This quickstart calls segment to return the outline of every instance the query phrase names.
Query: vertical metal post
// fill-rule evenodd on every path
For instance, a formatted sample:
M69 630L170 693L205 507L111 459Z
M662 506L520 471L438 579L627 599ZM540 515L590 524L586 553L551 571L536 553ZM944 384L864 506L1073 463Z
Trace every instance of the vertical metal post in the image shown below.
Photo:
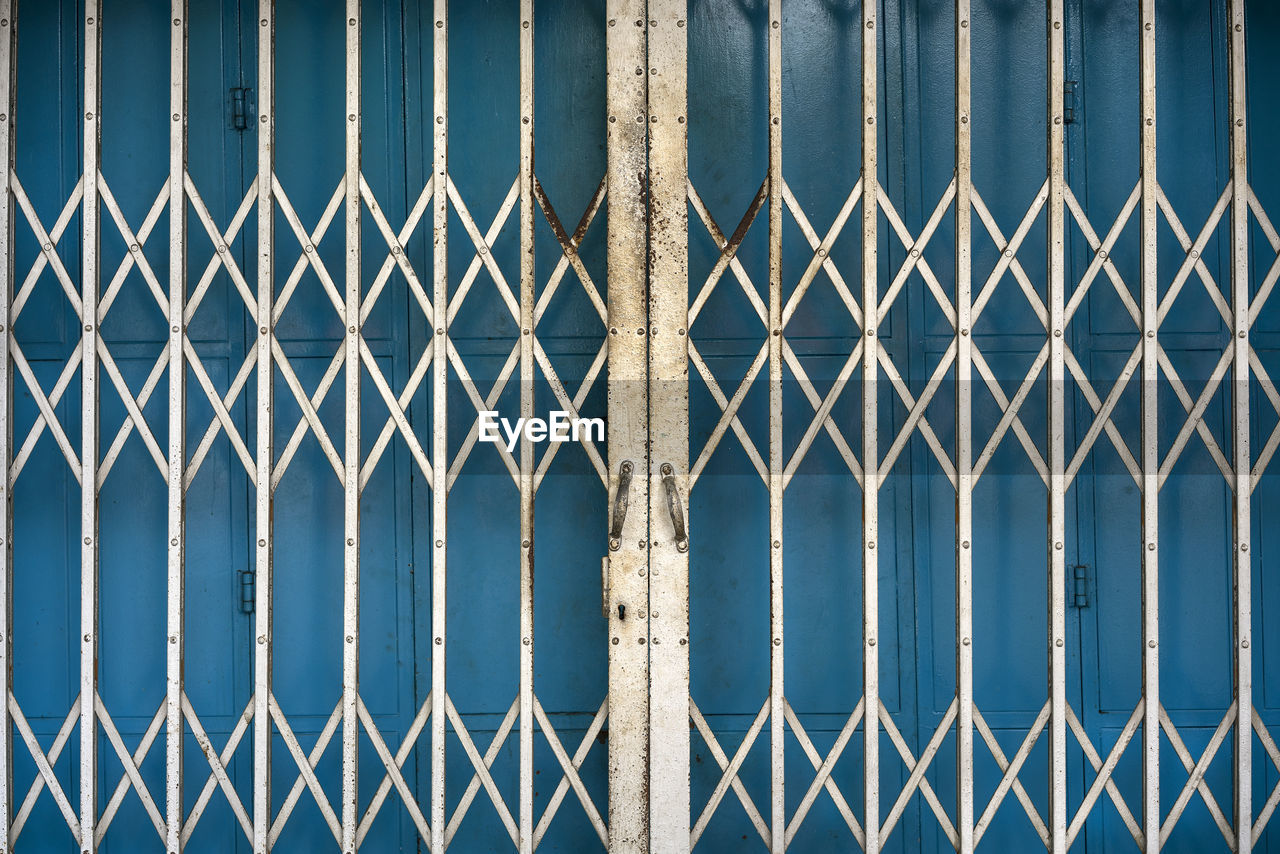
M529 419L534 416L534 323L535 294L534 233L536 205L534 189L534 0L520 0L521 23L519 49L520 85L520 268L520 404L522 418ZM519 846L521 854L532 854L534 842L533 762L534 714L534 645L533 595L534 573L534 447L526 430L520 441L520 631L522 639L520 649L520 761Z
M98 182L100 156L101 44L98 0L85 0L83 176L82 223L82 314L83 332L81 343L82 400L81 487L81 582L80 731L80 816L82 853L96 851L96 819L97 749L96 729L99 529L97 477L98 456L98 301L100 232Z
M651 620L649 715L651 726L649 768L651 778L661 784L649 787L650 851L688 852L690 844L690 771L688 605L689 529L686 523L684 540L677 540L665 494L668 484L677 491L683 509L688 507L688 287L687 48L687 0L649 0L649 102L651 114L649 144L649 295L651 344L649 358L649 437L655 470L651 469L649 509L651 532L649 603Z
M12 510L9 474L13 435L12 378L9 353L11 304L14 276L14 209L11 181L13 173L15 140L13 115L16 102L16 0L0 0L0 91L3 95L0 117L0 276L4 277L0 285L0 681L0 836L1 851L8 852L10 843L13 793L12 762L12 727L8 706L12 685Z
M956 430L956 553L957 791L957 829L960 854L972 854L974 842L974 789L972 601L972 504L972 440L971 251L971 79L970 0L956 0L955 56L956 164L955 225L956 299Z
M171 121L169 179L169 311L170 333L168 344L169 413L168 503L167 620L168 636L166 668L166 849L171 854L179 854L183 846L183 751L184 729L182 709L184 682L185 523L186 393L186 366L184 356L186 297L186 198L184 185L187 156L187 0L171 0L170 93Z
M864 332L862 360L863 398L862 402L863 502L863 522L864 694L866 714L864 718L865 854L878 854L880 848L879 753L880 698L878 672L878 561L877 557L879 465L877 440L878 416L877 396L878 346L876 336L879 319L877 269L878 172L877 161L877 1L863 2L862 63L862 269Z
M437 325L433 339L432 386L432 538L432 610L431 621L433 640L431 691L431 852L445 851L445 732L446 714L445 655L447 508L448 476L447 405L448 245L448 0L434 0L433 79L433 112L435 117L433 141L433 316Z
M1229 8L1229 32L1232 210L1232 285L1234 320L1233 354L1234 548L1235 694L1237 713L1234 731L1235 815L1235 849L1238 854L1247 854L1252 848L1252 699L1251 622L1251 467L1250 448L1249 345L1250 309L1248 203L1247 116L1244 12L1245 0L1231 0Z
M1048 9L1047 144L1048 183L1047 216L1049 317L1048 438L1049 486L1049 526L1047 547L1049 620L1050 770L1050 854L1065 854L1067 849L1066 750L1067 744L1065 550L1065 180L1064 113L1065 53L1063 0L1050 0Z
M1156 75L1155 0L1141 0L1140 76L1142 256L1141 265L1142 295L1142 400L1141 404L1142 482L1142 630L1144 719L1143 730L1143 816L1145 852L1157 854L1160 847L1159 743L1160 739L1158 583L1158 511L1159 463L1157 395L1158 372L1157 183L1156 160Z
M358 843L359 655L360 544L361 396L361 197L360 193L361 161L361 0L346 0L346 112L344 197L345 215L345 428L344 466L344 536L342 747L342 847L344 854L353 854Z
M254 772L253 809L255 854L268 854L270 847L271 807L271 741L272 595L273 451L274 369L272 354L274 298L274 28L274 0L259 0L258 77L259 126L258 141L258 244L257 249L258 297L256 452L256 634L254 684Z
M782 146L782 59L781 0L769 0L770 25L768 47L769 109L769 309L768 365L769 369L769 469L770 662L771 854L783 854L786 844L785 779L785 740L783 572L783 473L785 462L782 443L782 310L782 207L783 203Z
M634 73L646 67L646 0L607 0L606 9L608 226L607 295L609 327L608 372L608 439L611 505L617 498L624 470L636 472L630 480L629 508L649 508L649 491L647 330L646 145L648 121L646 75ZM649 636L648 513L632 512L625 515L622 536L608 544L609 710L608 758L609 851L636 854L649 851L648 791L649 787Z

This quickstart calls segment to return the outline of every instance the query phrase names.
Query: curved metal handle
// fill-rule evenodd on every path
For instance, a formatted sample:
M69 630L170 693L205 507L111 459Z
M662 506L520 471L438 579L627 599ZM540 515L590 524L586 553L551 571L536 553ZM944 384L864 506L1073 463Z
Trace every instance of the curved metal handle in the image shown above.
M614 502L609 537L609 547L611 551L617 551L621 546L621 539L629 504L629 498L633 469L633 463L628 460L622 462L620 466L620 475L618 487Z
M689 546L682 503L680 499L678 487L675 481L673 467L668 463L661 466L662 481L665 489L667 506L671 519L678 551L686 552Z

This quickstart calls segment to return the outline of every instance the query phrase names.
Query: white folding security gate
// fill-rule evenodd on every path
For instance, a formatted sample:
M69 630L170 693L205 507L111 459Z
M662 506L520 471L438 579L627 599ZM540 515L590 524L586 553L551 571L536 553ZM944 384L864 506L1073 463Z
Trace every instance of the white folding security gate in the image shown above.
M398 231L364 177L361 20L372 0L345 0L344 172L316 229L304 225L277 174L276 2L257 2L256 176L228 224L215 222L188 172L188 0L171 0L169 163L163 189L135 232L101 171L102 29L112 27L112 0L84 0L82 177L54 223L45 226L18 179L13 120L0 132L4 297L0 302L0 456L3 460L0 643L6 702L0 704L0 854L16 849L36 803L50 798L83 854L97 850L123 801L136 796L167 852L183 851L215 793L254 852L272 851L305 791L340 852L358 851L393 789L422 850L445 852L474 802L488 800L512 848L531 853L566 800L580 805L590 838L614 852L714 850L705 833L728 803L742 806L744 850L925 850L902 829L909 809L954 851L972 853L1001 811L1022 809L1046 851L1080 850L1090 813L1109 803L1139 851L1159 852L1196 798L1227 851L1271 850L1267 829L1279 801L1280 751L1255 706L1250 496L1280 443L1280 426L1251 452L1252 404L1280 408L1280 397L1250 336L1280 274L1280 262L1255 269L1254 250L1280 241L1248 179L1244 0L1210 5L1227 43L1229 179L1200 232L1184 229L1157 179L1157 2L1138 0L1140 178L1112 225L1098 231L1067 180L1065 135L1068 92L1064 0L1048 0L1043 10L1045 175L1015 231L1004 236L973 177L971 0L954 0L954 175L913 234L878 152L893 114L880 94L888 16L874 4L852 4L860 64L842 68L861 98L831 106L858 116L857 184L838 188L838 211L823 234L785 178L784 74L791 45L783 0L759 4L759 62L767 86L766 174L735 230L721 228L691 175L690 82L693 0L608 0L591 27L604 29L607 175L573 235L562 227L535 172L535 0L497 22L518 32L518 176L486 234L469 212L450 167L450 39L460 0L418 10L431 34L431 96L416 120L430 128L430 176ZM608 677L577 745L562 739L535 686L535 497L552 460L527 434L498 463L518 493L519 548L509 558L519 589L519 621L499 642L518 656L518 697L483 725L455 706L447 675L448 566L450 491L477 442L479 412L496 407L516 378L519 416L532 419L549 401L577 415L594 387L607 386L607 449L581 440L607 525L581 534L600 541ZM1200 436L1231 494L1232 698L1196 757L1161 702L1160 489L1194 435ZM1141 497L1132 568L1141 577L1141 682L1136 705L1111 747L1096 745L1069 697L1068 499L1075 477L1105 433ZM975 693L975 658L1008 654L974 630L974 554L995 544L975 534L975 486L1006 438L1022 446L1048 510L1039 542L1047 624L1042 648L1017 651L1048 661L1044 701L1010 752L984 718ZM99 692L99 490L132 433L167 482L167 559L163 702L135 744L127 745ZM884 575L891 508L886 485L914 444L937 465L954 505L954 689L937 726L913 743L886 701ZM253 691L220 745L207 734L186 690L188 489L216 436L225 436L253 484ZM389 744L363 698L361 680L362 491L393 441L405 451L398 459L429 484L429 685L399 745ZM289 600L273 579L276 490L305 436L312 436L342 487L342 533L322 531L342 553L340 700L305 748L273 688L282 663L272 618ZM40 438L55 445L79 485L78 696L51 740L31 727L13 683L24 649L13 637L14 508L10 493ZM784 576L789 531L783 497L822 435L858 492L858 518L808 518L861 555L847 569L861 605L827 655L860 661L859 696L818 739L787 692ZM731 565L728 538L767 564L767 636L740 636L738 645L767 648L767 687L754 708L703 713L722 687L692 665L691 575ZM229 277L256 332L244 361L224 389L212 380L186 330L215 275ZM131 272L143 278L170 331L143 385L126 379L98 328ZM561 380L537 327L567 273L581 282L601 323L599 347L579 389ZM1161 344L1160 326L1180 292L1201 281L1225 331L1202 389L1188 389ZM316 277L342 331L318 386L308 389L275 329L304 275ZM451 336L452 323L483 269L514 326L495 385L482 391ZM1072 351L1071 321L1092 287L1112 286L1136 339L1109 390ZM74 309L81 330L52 387L30 368L16 324L46 272ZM1039 325L1028 371L1004 386L974 337L999 285L1022 292ZM402 276L429 339L399 381L385 375L362 330L392 275ZM898 368L886 319L913 288L944 318L949 343L921 384ZM699 484L710 483L717 449L732 434L747 462L734 488L767 496L767 525L700 524ZM788 329L820 276L831 282L851 344L820 380ZM751 333L743 371L701 344L718 293L737 288ZM16 2L0 0L0 124L18 113ZM600 210L608 220L605 298L577 251ZM1133 219L1141 229L1140 281L1129 283L1108 255ZM829 799L844 839L816 842L796 836L820 800ZM607 728L607 808L583 780L582 766ZM494 249L511 214L519 227L518 281L508 286ZM110 447L99 439L104 379L129 413ZM1230 248L1229 287L1220 289L1200 254L1219 229ZM1113 778L1131 746L1140 754L1140 803L1128 802ZM1204 414L1220 389L1229 388L1231 438L1221 447ZM948 222L953 233L952 276L936 274L924 255ZM1131 380L1140 388L1140 431L1126 437L1115 413ZM536 235L546 222L559 246L550 285L535 264ZM167 281L152 271L145 242L168 215ZM1228 802L1205 781L1216 754L1229 744L1232 783ZM1017 256L1043 216L1045 270L1025 269ZM119 272L101 266L104 221L129 247ZM188 276L194 231L210 238L213 255L194 288ZM39 413L26 435L14 434L14 389L30 394ZM1068 446L1069 385L1086 401L1093 417ZM163 729L163 797L149 790L143 768ZM123 770L105 802L99 761L104 734ZM318 245L332 222L343 230L340 270L326 267ZM67 269L58 245L78 212L80 271ZM1185 259L1172 271L1156 264L1164 220ZM276 403L285 399L302 413L291 440L280 446ZM30 270L14 269L20 222L40 244ZM738 252L763 230L765 267L755 280ZM286 798L272 773L282 745L299 773ZM1173 399L1181 412L1173 442L1161 441L1157 413ZM764 789L745 780L755 744L768 745ZM282 267L277 222L287 222L299 252L292 270ZM715 765L708 793L690 784L702 744ZM407 247L417 232L430 237L428 285ZM1031 435L1028 399L1044 387L1045 435ZM805 264L784 269L784 232L801 234ZM494 778L509 735L518 748L510 787ZM186 401L199 395L215 419L192 434ZM386 407L376 441L360 430L367 401ZM79 376L78 443L60 404ZM691 244L710 239L715 259L705 277L690 260ZM693 416L689 373L716 411L706 423ZM253 748L247 787L228 770L242 743ZM1023 769L1035 749L1047 752L1047 778L1032 785ZM1178 792L1161 787L1170 750L1187 774ZM318 771L330 742L341 745L337 786ZM1076 282L1067 249L1069 231L1090 257ZM166 394L167 446L146 411ZM243 237L251 246L252 272L243 271L227 247ZM999 260L974 276L979 231ZM28 789L14 784L15 753L35 763ZM992 791L977 784L987 751L999 771ZM464 755L468 785L450 788L452 756ZM995 400L996 417L975 415L976 390ZM944 743L953 756L953 782L938 781ZM930 405L952 388L945 430ZM453 384L468 400L459 444ZM451 278L451 250L469 258L465 276ZM78 797L64 771L76 741ZM856 418L841 417L841 396L856 399ZM787 575L812 568L804 557L786 561ZM376 754L377 787L359 773ZM320 412L332 387L340 418ZM122 840L129 851L155 846L152 838ZM544 769L557 783L550 797L538 787ZM425 768L421 785L406 770L410 757ZM861 770L836 765L856 748ZM856 263L834 257L842 238ZM724 734L742 718L736 747Z

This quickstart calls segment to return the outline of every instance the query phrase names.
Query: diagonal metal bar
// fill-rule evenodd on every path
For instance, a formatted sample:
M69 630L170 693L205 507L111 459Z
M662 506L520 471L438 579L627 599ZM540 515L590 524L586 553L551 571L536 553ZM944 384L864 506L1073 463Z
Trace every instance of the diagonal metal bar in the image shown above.
M165 704L161 704L153 716L136 749L131 756L99 695L95 704L104 731L122 766L124 773L98 821L95 839L97 844L101 844L108 828L130 788L136 792L143 807L162 841L166 839L166 823L142 778L139 768L155 741L165 720Z
M1216 729L1198 761L1195 761L1162 705L1160 712L1160 723L1184 768L1189 774L1189 778L1164 820L1160 830L1160 845L1164 846L1194 793L1199 793L1228 845L1234 852L1235 842L1232 826L1223 813L1204 778L1208 768L1235 721L1237 707L1234 701Z
M829 793L838 811L860 846L865 846L865 833L844 796L831 776L835 766L862 719L866 706L861 698L842 728L826 757L820 755L789 703L784 700L786 719L816 773L814 778L793 815L786 832L786 844L790 845L796 833L816 800L818 793L824 789Z
M15 843L43 788L48 787L50 794L73 835L78 840L81 834L78 818L53 769L79 718L80 710L79 697L73 700L72 707L46 756L15 697L10 693L7 706L14 727L23 741L36 766L38 774L22 806L15 816L11 834L10 844Z
M567 767L543 812L534 833L534 845L535 849L543 838L571 785L575 787L575 794L581 782L578 772L596 740L607 718L608 710L608 698L606 697L593 718L570 761L574 783L571 783L570 771ZM603 822L597 830L605 830L602 840L608 848L607 830L603 829Z
M1011 761L1007 757L976 705L974 709L974 723L981 737L1004 775L974 828L974 846L975 849L1011 788L1047 849L1050 844L1049 831L1032 800L1018 778L1020 770L1050 719L1050 703L1046 701Z
M519 708L519 699L518 695L513 700L503 720L495 732L483 758L484 767L489 770L506 742L518 718ZM444 837L446 844L450 842L484 783L478 769L473 774L444 831Z
M401 769L405 757L392 756L362 698L357 698L360 720L386 772L384 780L394 785L404 807L408 812L423 841L429 842L431 835L430 828L421 810L417 798L404 779ZM371 805L360 821L355 833L354 844L361 844L378 810ZM419 714L424 725L427 719L429 705L424 705ZM411 749L416 740L407 738L405 742Z
M284 714L272 695L269 706L272 720L299 770L298 777L270 827L270 843L274 845L293 811L304 787L310 790L325 821L332 833L336 842L341 843L341 829L339 820L315 773L315 769L338 729L342 718L341 702L336 704L309 755L304 753Z
M403 799L404 795L402 790L403 776L400 770L417 745L417 741L429 719L431 708L431 697L430 692L407 730L394 757L390 757L390 765L385 750L385 741L378 733L378 742L384 746L379 749L379 755L387 772L379 784L360 821L357 843L361 845L394 784ZM424 826L427 831L423 841L430 845L430 829L424 818L423 825L418 827L420 833ZM366 723L371 733L376 732L371 723Z
M1082 828L1104 789L1112 801L1138 847L1142 848L1142 830L1124 800L1112 778L1115 768L1131 741L1143 719L1143 704L1140 700L1108 754L1107 759L1103 762L1072 708L1068 705L1066 709L1067 723L1081 746L1096 775L1068 828L1066 845L1070 846Z
M489 771L489 765L485 763L475 746L470 734L450 698L445 696L447 717L482 783L492 803L514 844L519 845L519 829L497 787Z
M221 789L247 840L252 844L253 834L252 820L234 787L226 769L248 729L254 713L254 698L250 697L220 754L215 749L184 691L182 699L183 714L200 749L212 770L183 825L181 842L185 845L196 827L216 788Z
M570 759L539 700L534 697L534 708L536 719L564 773L563 779L568 781L572 787L588 818L603 844L608 847L608 831L578 772L586 749L590 748L592 741L590 736L582 741L579 748L583 756ZM535 830L534 844L541 836ZM602 722L601 713L597 713L596 720ZM550 820L544 817L544 821Z
M690 697L690 717L723 772L721 778L691 831L690 848L695 846L731 786L765 845L770 846L770 831L738 775L742 764L758 737L769 715L770 701L766 699L738 747L732 760L725 754L709 725Z
M902 759L909 773L908 781L894 806L879 828L881 841L887 839L910 798L918 789L934 814L953 847L958 847L959 841L954 825L925 776L926 771L954 720L957 708L954 699L942 722L929 741L919 760L914 757L884 704L880 703L880 717L886 732Z

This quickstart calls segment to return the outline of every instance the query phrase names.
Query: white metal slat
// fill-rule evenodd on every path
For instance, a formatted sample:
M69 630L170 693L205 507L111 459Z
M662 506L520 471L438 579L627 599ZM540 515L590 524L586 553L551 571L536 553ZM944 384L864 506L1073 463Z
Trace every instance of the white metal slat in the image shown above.
M1063 0L1050 0L1047 18L1047 131L1048 197L1046 201L1049 309L1048 336L1049 361L1048 382L1048 454L1049 526L1046 550L1049 571L1048 624L1050 718L1049 727L1050 781L1049 825L1051 853L1062 854L1068 849L1067 780L1067 716L1065 548L1066 525L1065 430L1065 348L1066 344L1065 283L1065 172L1064 115L1065 53Z
M343 457L344 515L344 545L342 706L342 761L341 842L344 853L353 854L358 844L359 805L358 764L360 720L359 715L360 584L361 392L361 136L361 0L347 0L345 35L345 172L344 176L345 264L345 440Z
M970 0L956 0L955 55L956 80L955 95L955 149L956 169L955 188L956 339L955 386L956 401L956 654L957 692L956 746L957 754L957 814L958 850L963 854L972 854L974 842L973 638L973 561L972 557L973 481L972 367L971 222L972 217Z
M1233 546L1236 719L1234 729L1234 824L1236 854L1247 854L1253 848L1252 777L1253 720L1251 631L1252 625L1251 495L1252 489L1250 442L1250 283L1249 274L1248 179L1245 15L1244 0L1231 0L1228 9L1232 195L1231 218L1232 246L1231 290L1234 315L1233 357L1233 396L1234 542Z
M101 30L97 0L86 0L84 11L84 90L82 230L81 335L81 528L80 675L80 809L81 851L96 852L97 792L97 735L96 702L97 695L99 522L98 515L98 368L99 200L101 77Z
M520 281L519 304L520 340L520 412L524 419L534 418L535 336L535 304L534 229L537 205L534 194L534 0L521 0L519 54L520 122L519 180L520 186ZM528 431L523 431L520 443L519 509L520 515L520 646L519 837L521 854L532 854L534 827L534 626L533 612L534 554L534 480L535 450Z
M272 665L272 546L274 363L272 346L274 323L274 85L274 0L259 0L258 57L258 93L259 117L257 147L258 180L257 305L257 361L255 507L255 576L256 580L254 677L253 766L253 846L255 854L268 854L271 842L271 742L273 737L271 717Z
M609 851L624 854L649 850L648 788L649 784L648 636L649 486L646 289L647 256L645 191L647 182L646 147L648 122L646 76L635 71L646 67L645 0L608 0L606 7L608 222L608 438L611 518L616 516L620 500L628 503L619 534L610 540L606 562L605 607L609 630L609 733L608 737Z
M688 582L689 555L688 500L688 345L689 285L688 281L687 54L687 0L650 0L648 9L649 163L649 437L651 452L649 506L651 536L649 597L651 685L648 698L650 727L649 779L661 782L649 787L650 851L688 851L691 842L689 776L690 738L689 711ZM671 513L679 513L680 533Z
M166 848L172 854L180 854L183 847L183 751L184 731L182 701L184 686L184 655L185 557L186 365L184 348L186 325L187 231L186 225L187 97L187 0L172 0L170 43L170 104L171 112L169 176L169 339L168 343L169 401L168 491L167 616L168 637L166 663L165 755L166 759Z
M862 517L864 702L867 712L864 725L864 825L866 854L880 854L879 763L880 700L877 645L879 632L878 605L878 493L880 474L877 437L878 425L877 375L879 360L879 346L876 337L879 320L877 229L878 222L877 97L877 3L864 3L863 7L861 96L863 121L862 136L862 300L863 316L862 391L862 458L864 467Z

